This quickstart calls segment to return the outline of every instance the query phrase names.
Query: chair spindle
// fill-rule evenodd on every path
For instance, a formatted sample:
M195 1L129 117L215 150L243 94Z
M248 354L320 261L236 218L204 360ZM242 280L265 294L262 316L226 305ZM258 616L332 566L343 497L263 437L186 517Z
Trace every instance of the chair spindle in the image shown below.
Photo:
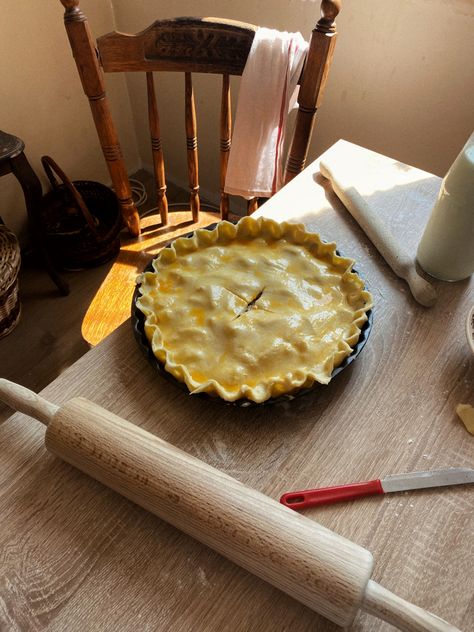
M152 72L146 72L147 85L148 107L149 124L153 159L154 173L157 195L157 202L161 218L162 226L168 225L168 202L166 194L167 187L166 184L164 161L161 141L159 115L158 112L154 80Z
M229 210L229 196L224 190L229 154L231 143L231 102L229 74L223 74L221 109L220 136L220 191L221 195L220 204L221 219L225 220L228 218Z
M186 133L187 155L189 184L191 194L190 203L194 223L198 220L200 208L199 187L198 164L197 133L196 115L191 73L185 72L185 113Z

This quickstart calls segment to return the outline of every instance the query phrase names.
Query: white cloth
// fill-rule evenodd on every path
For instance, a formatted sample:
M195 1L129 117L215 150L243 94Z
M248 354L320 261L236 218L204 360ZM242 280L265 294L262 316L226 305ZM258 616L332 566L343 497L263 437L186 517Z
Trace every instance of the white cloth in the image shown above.
M248 199L252 197L269 197L282 187L282 155L287 115L295 103L297 92L297 84L304 62L308 45L300 33L281 32L265 28L259 28L256 32L246 65L241 80L235 122L224 190L228 193L242 196Z

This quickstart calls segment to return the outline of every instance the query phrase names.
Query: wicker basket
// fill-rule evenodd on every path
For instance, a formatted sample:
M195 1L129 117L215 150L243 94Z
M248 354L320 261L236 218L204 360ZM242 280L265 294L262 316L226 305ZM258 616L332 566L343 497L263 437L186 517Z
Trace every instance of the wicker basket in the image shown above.
M18 275L21 261L20 248L16 237L5 225L0 225L0 338L7 335L15 328L18 323L20 318L21 306L19 298L18 285Z
M120 239L119 234L122 227L122 221L119 203L115 193L108 187L97 182L80 180L71 182L50 156L43 156L41 160L53 189L43 197L41 211L41 221L45 235L47 249L54 262L63 269L76 270L100 265L116 256L120 248ZM54 172L59 177L62 183L57 182Z

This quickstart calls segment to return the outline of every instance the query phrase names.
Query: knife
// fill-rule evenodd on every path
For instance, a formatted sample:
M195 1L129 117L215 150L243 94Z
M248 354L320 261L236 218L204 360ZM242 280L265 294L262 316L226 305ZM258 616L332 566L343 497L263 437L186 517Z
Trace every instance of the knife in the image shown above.
M407 473L386 476L385 478L336 486L301 491L289 492L282 495L280 499L281 503L292 509L298 509L329 504L358 498L373 495L434 487L474 483L474 469L468 468L450 468L438 470Z

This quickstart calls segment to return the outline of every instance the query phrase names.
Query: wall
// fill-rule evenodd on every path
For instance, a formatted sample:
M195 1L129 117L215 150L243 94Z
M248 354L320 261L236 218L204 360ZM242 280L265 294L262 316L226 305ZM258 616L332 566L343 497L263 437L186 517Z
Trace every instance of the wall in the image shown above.
M0 128L4 131L22 138L26 146L26 154L35 171L41 176L46 190L46 180L42 174L41 155L50 154L72 179L91 179L109 183L109 177L101 152L87 99L83 93L63 24L63 7L58 0L39 2L28 0L15 0L15 2L2 2L0 30L0 84L1 88L0 111ZM107 82L129 168L133 171L141 165L133 127L129 124L130 104L125 79L119 76L110 78ZM26 235L26 213L22 191L13 175L0 177L0 215L4 221L24 242ZM103 33L114 29L113 13L109 1L82 0L81 6L98 32Z
M439 175L443 175L474 128L474 75L472 71L474 55L474 3L470 0L342 0L342 11L337 21L339 38L326 92L318 118L309 158L314 158L341 137ZM113 0L118 30L133 32L141 30L157 19L182 15L216 15L285 30L300 30L307 39L319 16L319 2L299 0L241 0L237 2L210 0L176 0L169 2L146 0L131 3L127 0ZM174 76L160 79L157 85L165 154L169 177L181 182L186 180L182 94L182 79ZM214 139L200 166L202 188L206 191L218 189L218 128L214 118L218 111L219 87L212 77L196 77L198 129L200 147L211 134ZM128 76L140 154L144 163L151 164L146 118L144 83L134 76ZM179 97L172 96L179 90Z

